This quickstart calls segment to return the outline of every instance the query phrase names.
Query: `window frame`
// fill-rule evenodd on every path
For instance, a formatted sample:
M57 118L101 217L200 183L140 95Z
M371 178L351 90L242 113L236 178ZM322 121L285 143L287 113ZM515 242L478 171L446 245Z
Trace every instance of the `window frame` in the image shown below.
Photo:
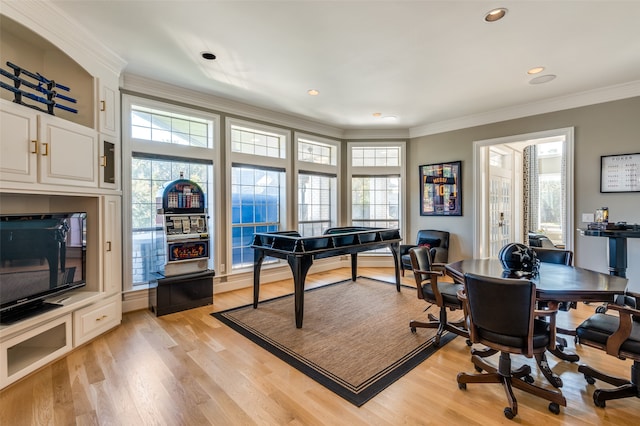
M232 169L238 165L253 166L257 168L272 169L281 169L284 173L284 188L280 187L280 209L279 213L281 230L290 229L293 222L293 214L290 207L293 183L291 159L292 145L292 132L284 128L262 124L248 120L236 118L226 118L224 127L226 144L225 151L228 166L225 171L227 201L233 197L232 186ZM281 147L281 152L284 158L278 158L232 151L232 130L234 126L275 134L283 138L285 147ZM252 267L241 267L233 269L233 226L232 203L226 202L226 234L222 240L228 242L224 248L228 264L225 268L221 268L222 273L229 275L253 271ZM279 265L283 262L279 260L274 265ZM263 269L272 266L264 265Z
M132 196L131 178L133 153L152 156L170 157L187 162L191 159L204 159L211 160L213 172L213 194L208 194L208 204L212 210L207 210L212 219L210 232L212 243L211 251L214 259L214 269L218 269L220 264L222 241L214 236L220 228L220 215L214 214L216 206L221 205L220 185L221 179L220 162L221 120L219 115L195 108L189 108L173 104L166 101L158 101L131 94L123 94L121 110L122 122L122 174L127 177L127 184L123 184L123 200L130 200ZM134 105L206 120L212 123L211 135L212 139L212 148L207 148L161 142L155 142L133 138L131 132L131 112ZM145 284L133 286L132 239L132 207L130 203L124 202L122 215L123 287L124 292L146 288Z
M292 195L295 225L298 230L300 226L298 190L299 190L299 179L300 173L323 175L331 176L336 178L336 194L332 197L331 214L331 226L339 226L340 222L341 202L341 168L341 155L342 141L317 136L301 132L294 132L293 152L294 158L294 168L295 182L294 186L295 190ZM305 140L331 146L335 149L336 161L336 165L314 163L300 160L298 150L300 140Z
M405 239L406 219L406 192L407 187L406 170L406 141L349 141L347 144L347 159L346 188L347 194L351 194L353 189L352 180L354 176L379 176L379 177L395 175L399 176L400 180L400 186L398 222L398 227L400 231L400 235ZM400 148L400 153L397 166L353 166L353 149L362 147L383 148ZM346 213L349 223L353 223L353 214L352 203L350 202L345 205ZM371 252L366 252L362 255L376 255L381 253Z

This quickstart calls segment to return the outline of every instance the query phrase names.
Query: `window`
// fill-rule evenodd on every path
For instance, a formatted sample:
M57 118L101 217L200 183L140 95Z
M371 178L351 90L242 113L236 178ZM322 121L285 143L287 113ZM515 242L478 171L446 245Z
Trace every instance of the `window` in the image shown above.
M401 207L404 201L404 172L401 166L404 162L404 142L397 142L393 143L350 143L348 147L351 197L351 225L358 226L393 228L402 228L404 212Z
M297 183L298 187L297 196L297 210L298 232L304 236L321 235L327 228L337 226L338 220L337 216L338 206L338 158L339 146L337 141L303 135L296 135L297 153Z
M212 148L212 123L204 119L197 118L137 105L134 105L131 110L131 138L136 139L157 142L208 148Z
M131 162L131 214L132 236L132 281L134 286L147 283L154 278L154 273L162 270L166 262L166 247L164 243L162 216L156 213L160 203L157 198L164 184L182 177L196 182L204 191L206 200L211 187L212 166L209 164L187 161L164 160L159 158L147 157L143 154L134 153Z
M250 247L255 232L272 232L280 229L280 211L282 207L280 192L284 184L285 175L283 171L239 166L232 166L232 268L240 268L254 265L253 251Z
M230 156L232 165L230 173L231 213L231 255L232 271L253 266L253 251L250 247L255 232L269 232L281 230L289 220L285 215L287 196L286 174L289 168L287 161L288 133L279 129L232 119L228 119L227 132L230 143ZM274 258L266 258L265 263L276 262Z
M216 158L215 137L218 117L166 103L125 95L123 99L123 148L125 173L129 172L131 180L129 188L125 188L125 197L130 198L130 211L123 223L125 234L130 234L130 244L123 244L125 269L129 274L129 280L125 280L125 290L146 286L157 271L162 271L166 262L166 250L162 225L162 216L157 214L159 192L165 184L182 177L196 182L202 187L210 216L209 234L213 235L213 206L214 166ZM213 268L214 245L210 242L211 252L210 267Z
M538 161L537 168L538 173L537 194L532 194L533 198L537 195L537 213L534 217L533 229L546 235L555 244L565 244L564 232L567 232L564 228L563 178L564 156L563 149L564 141L542 143L535 146L535 157Z

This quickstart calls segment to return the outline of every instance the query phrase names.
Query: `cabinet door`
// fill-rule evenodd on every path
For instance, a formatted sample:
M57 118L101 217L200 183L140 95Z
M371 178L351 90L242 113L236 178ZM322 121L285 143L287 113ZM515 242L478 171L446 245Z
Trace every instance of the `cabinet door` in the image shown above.
M37 113L23 106L17 105L5 100L0 100L0 180L4 181L25 182L34 183L37 179L37 158L39 145L37 139Z
M98 187L98 172L97 168L98 158L98 139L95 130L51 116L41 115L39 128L40 152L39 163L41 183L70 185L74 186L93 187Z
M103 207L103 224L104 246L103 271L103 288L105 293L112 294L121 292L122 286L122 262L121 258L122 254L121 245L121 201L120 196L105 196Z
M119 178L118 180L119 172L119 168L120 160L119 153L117 149L118 145L112 141L102 137L100 141L100 171L99 186L103 188L118 189Z
M112 136L117 136L118 127L119 103L118 92L117 88L112 87L105 82L104 80L98 79L99 95L99 128L101 133L106 133Z

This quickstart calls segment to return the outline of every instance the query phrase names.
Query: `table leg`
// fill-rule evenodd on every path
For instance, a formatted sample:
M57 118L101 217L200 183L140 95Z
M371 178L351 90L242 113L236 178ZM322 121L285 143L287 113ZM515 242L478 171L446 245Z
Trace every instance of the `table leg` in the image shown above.
M295 313L296 328L302 328L304 304L304 291L306 276L313 263L313 258L310 256L296 257L298 256L288 256L287 260L290 266L293 275L294 283Z
M627 260L627 239L623 237L609 237L609 274L626 278Z
M264 251L256 248L254 251L254 269L253 284L254 288L253 309L257 308L259 299L260 281L260 276L261 266L263 262L264 258Z
M399 243L393 243L389 245L393 256L395 269L395 274L397 291L399 292L401 291L400 270L400 257L398 251L399 253Z
M355 283L357 276L357 253L352 253L351 256L351 263L352 281L354 281Z

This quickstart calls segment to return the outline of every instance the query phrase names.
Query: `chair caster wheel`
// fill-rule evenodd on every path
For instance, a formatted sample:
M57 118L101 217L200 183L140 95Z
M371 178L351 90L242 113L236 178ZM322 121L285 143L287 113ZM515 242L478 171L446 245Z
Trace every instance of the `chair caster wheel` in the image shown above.
M594 390L593 397L594 403L597 407L604 408L606 407L606 401L604 400L599 400L600 392L601 391L597 390L595 392Z
M530 375L526 375L528 376L524 376L524 378L523 378L526 383L530 384L534 383L534 378Z
M565 348L565 345L557 344L556 347L558 351L563 352Z
M594 384L596 380L593 377L586 375L584 376L586 381L587 381L587 383L592 385Z
M600 306L595 309L596 314L597 313L605 313L607 311L607 307L605 306Z
M461 390L466 390L467 386L466 387L466 383L458 383L458 388Z
M557 340L557 347L558 347L562 346L563 348L567 346L567 340L564 338L559 337L555 340ZM561 348L560 350L562 350Z
M469 340L471 339L467 339L466 341L466 345L470 347L474 344Z
M512 419L516 416L511 408L512 407L507 407L504 409L504 413L505 417L511 420Z
M416 334L417 332L417 331L416 327L410 327L411 333Z
M558 403L553 402L549 404L548 408L551 413L558 415L560 412L560 407Z

